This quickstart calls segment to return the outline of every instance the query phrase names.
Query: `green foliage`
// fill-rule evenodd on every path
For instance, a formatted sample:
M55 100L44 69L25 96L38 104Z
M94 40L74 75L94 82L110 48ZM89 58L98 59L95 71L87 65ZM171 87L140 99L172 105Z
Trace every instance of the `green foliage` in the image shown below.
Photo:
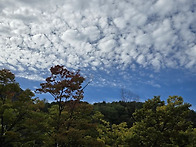
M34 142L35 145L35 142L40 139L39 138L41 133L37 135L36 130L41 132L40 127L38 130L38 126L33 122L31 121L36 121L38 120L32 118L36 118L37 114L39 114L35 112L39 109L37 102L36 104L36 99L31 99L34 95L29 89L25 90L26 91L21 90L19 84L15 82L14 75L8 70L4 69L0 71L0 146L20 146L23 144L27 144L30 142ZM34 128L32 127L34 124Z
M129 128L130 127L131 127L134 121L134 119L132 115L135 111L136 109L140 109L142 107L142 103L140 102L127 102L119 101L121 102L104 103L106 102L100 103L95 103L94 106L95 111L100 111L104 116L104 118L103 119L107 121L111 124L117 124L117 125L123 122L126 122Z
M24 90L21 89L18 83L15 82L15 76L8 70L0 70L0 147L18 147L22 146L27 147L48 147L52 146L65 147L92 147L113 146L125 147L129 146L146 147L165 147L169 146L174 147L194 147L196 143L196 138L195 119L196 112L189 110L190 104L184 103L182 97L176 96L170 96L167 100L167 102L162 101L159 97L155 97L146 101L145 103L131 102L127 102L97 103L93 105L79 101L83 96L83 90L81 86L84 78L80 76L78 72L74 73L63 68L63 66L56 66L51 68L52 76L46 79L46 83L41 84L42 88L38 90L41 92L49 92L55 97L56 102L49 103L45 100L42 101L37 98L31 98L35 95L28 89Z
M102 120L100 121L103 122L99 125L98 129L97 129L99 133L99 136L98 140L104 143L105 146L121 146L126 145L126 139L128 135L129 137L129 130L126 123L125 122L118 125L114 124L112 125L111 126L109 122Z
M156 146L154 147L161 146L187 146L191 143L189 139L190 138L189 136L192 131L192 129L191 122L187 121L186 118L190 110L189 111L190 104L188 104L184 103L182 97L174 96L173 97L169 97L167 100L167 106L162 100L161 102L160 97L155 97L145 102L142 109L137 110L134 114L134 119L135 117L136 121L131 129L132 135L128 140L130 141L128 141L131 145L144 146Z
M191 110L187 119L187 121L191 121L193 124L193 128L196 128L196 112L192 110Z
M97 130L96 130L99 117L98 113L93 114L93 106L87 103L82 103L84 102L77 103L77 106L74 111L71 118L70 117L70 106L75 102L73 101L69 101L67 102L66 102L64 110L62 112L62 116L60 120L56 119L58 115L58 105L53 105L50 109L49 107L49 111L48 118L49 116L48 122L48 126L49 126L48 130L48 134L50 134L51 140L50 138L51 143L50 141L51 146L55 144L55 142L58 142L58 146L101 146L102 144L103 143L97 140L98 134ZM54 127L56 127L59 126L58 130Z

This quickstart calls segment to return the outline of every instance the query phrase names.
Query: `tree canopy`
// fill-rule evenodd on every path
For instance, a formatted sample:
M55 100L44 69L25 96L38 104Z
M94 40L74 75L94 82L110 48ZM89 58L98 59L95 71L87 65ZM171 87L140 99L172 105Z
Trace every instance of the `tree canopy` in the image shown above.
M35 113L39 108L39 102L35 99L31 99L34 95L29 89L23 90L20 88L19 84L15 82L15 75L8 70L4 69L0 71L0 146L4 147L5 146L18 146L26 144L30 144L31 141L39 140L37 135L34 131L31 125L32 125L32 117L36 117L37 113ZM37 131L42 131L38 129L37 129Z
M162 100L159 96L146 100L144 103L140 102L127 102L123 101L108 103L104 102L100 103L91 104L81 101L83 97L83 90L82 83L84 82L85 78L80 75L79 71L69 71L64 67L58 65L50 68L51 75L46 80L46 82L40 84L41 88L37 89L37 92L44 93L50 93L54 98L53 102L49 103L45 100L41 100L38 98L34 98L34 94L30 89L23 90L15 80L15 75L10 71L6 69L0 70L0 147L14 147L27 146L42 147L50 146L67 147L72 146L76 147L87 146L99 147L106 146L119 146L158 147L176 146L183 147L194 147L196 143L196 130L195 126L196 122L195 118L196 112L190 109L190 104L184 102L182 97L178 96L169 96L166 102Z

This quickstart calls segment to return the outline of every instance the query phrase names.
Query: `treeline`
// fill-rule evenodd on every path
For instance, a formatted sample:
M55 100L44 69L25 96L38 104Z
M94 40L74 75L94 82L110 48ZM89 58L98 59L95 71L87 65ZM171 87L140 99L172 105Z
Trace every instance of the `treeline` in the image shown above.
M122 146L145 147L152 146L156 147L163 146L186 146L194 147L196 143L195 112L189 109L191 105L187 103L184 103L183 98L179 96L172 96L167 99L167 102L162 101L158 96L148 100L144 103L138 102L122 102L124 101L108 103L104 102L100 103L90 104L80 101L83 97L83 91L84 87L81 86L85 79L78 72L70 72L62 66L55 66L51 68L51 76L47 78L45 83L40 84L41 88L36 90L39 92L49 92L54 98L54 102L48 103L47 101L34 98L34 93L29 90L22 90L16 81L13 73L6 69L0 70L0 147L48 147L52 146L59 147L68 147L87 146L91 147L112 146Z
M135 120L133 116L133 114L136 110L137 109L141 109L144 103L142 102L134 102L136 101L131 102L127 102L121 101L117 102L107 103L103 101L103 102L98 103L94 103L93 106L95 111L98 111L102 113L104 117L103 118L111 124L117 124L117 125L121 123L126 122L128 126L128 127L132 127L132 126L135 122ZM186 118L187 121L191 121L192 123L193 128L196 128L196 113L194 110L190 110L189 113Z

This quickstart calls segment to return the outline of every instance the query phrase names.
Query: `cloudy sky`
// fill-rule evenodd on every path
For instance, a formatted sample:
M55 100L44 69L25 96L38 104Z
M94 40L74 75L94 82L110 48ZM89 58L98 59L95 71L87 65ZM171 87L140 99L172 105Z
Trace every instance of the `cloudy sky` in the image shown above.
M159 94L164 100L170 95L179 95L183 96L185 101L191 103L196 110L196 0L88 0L0 0L0 68L6 68L11 70L16 76L18 81L23 88L28 88L35 89L49 74L49 67L59 64L63 65L71 70L75 70L80 69L82 74L86 77L87 81L92 80L91 84L85 89L85 100L91 102L120 100L120 89L123 88L140 97L140 102Z

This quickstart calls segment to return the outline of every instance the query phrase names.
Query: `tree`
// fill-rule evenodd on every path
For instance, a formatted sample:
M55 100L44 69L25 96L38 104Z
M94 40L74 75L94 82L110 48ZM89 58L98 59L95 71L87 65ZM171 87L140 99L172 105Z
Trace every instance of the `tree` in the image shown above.
M129 137L129 128L127 126L126 122L120 123L119 125L113 124L112 125L108 122L102 119L101 120L101 121L97 129L99 133L99 135L98 140L102 142L103 142L104 146L108 146L106 147L113 146L124 146L124 145L128 146L128 144L126 144L126 139L128 135Z
M117 124L117 125L121 123L126 122L129 128L130 127L133 125L134 119L132 115L135 111L136 109L140 109L142 107L142 103L141 102L137 102L133 101L134 102L129 102L119 101L121 102L103 103L94 103L94 109L101 112L104 116L104 120L108 121L111 124Z
M131 129L132 135L130 136L129 137L128 141L130 145L143 146L149 146L153 147L164 146L186 146L191 144L190 137L191 139L190 135L193 130L192 129L191 122L187 121L186 119L190 111L189 108L191 105L183 102L183 98L178 96L170 96L167 100L167 104L165 104L165 102L160 100L160 97L155 97L152 99L147 100L144 104L142 109L136 110L135 114L134 112L134 117L136 121Z
M36 90L37 92L44 93L49 93L53 96L56 101L58 105L58 110L55 110L58 113L55 119L55 124L54 134L55 146L58 146L60 142L58 136L60 134L61 128L62 126L66 128L63 129L69 130L71 125L71 121L68 122L66 126L64 126L65 118L68 120L72 120L74 111L77 104L83 97L83 91L82 84L84 82L85 78L80 75L79 70L75 72L72 72L66 69L64 66L57 65L55 66L50 68L51 75L47 79L46 77L46 82L40 84L41 88ZM70 101L69 105L68 116L69 117L64 117L63 111L65 108L65 102ZM54 108L55 109L55 105Z
M13 146L19 146L33 142L35 143L39 138L38 136L42 136L36 132L37 133L33 133L36 131L31 129L27 126L32 126L32 124L27 122L33 119L32 114L36 112L38 108L36 104L34 103L35 101L36 100L31 98L35 95L28 89L26 90L22 90L19 85L19 84L15 82L15 77L13 73L6 69L2 69L1 71L0 69L0 147Z
M122 88L121 91L121 100L125 102L128 102L133 101L138 102L140 97L136 94L129 90Z

